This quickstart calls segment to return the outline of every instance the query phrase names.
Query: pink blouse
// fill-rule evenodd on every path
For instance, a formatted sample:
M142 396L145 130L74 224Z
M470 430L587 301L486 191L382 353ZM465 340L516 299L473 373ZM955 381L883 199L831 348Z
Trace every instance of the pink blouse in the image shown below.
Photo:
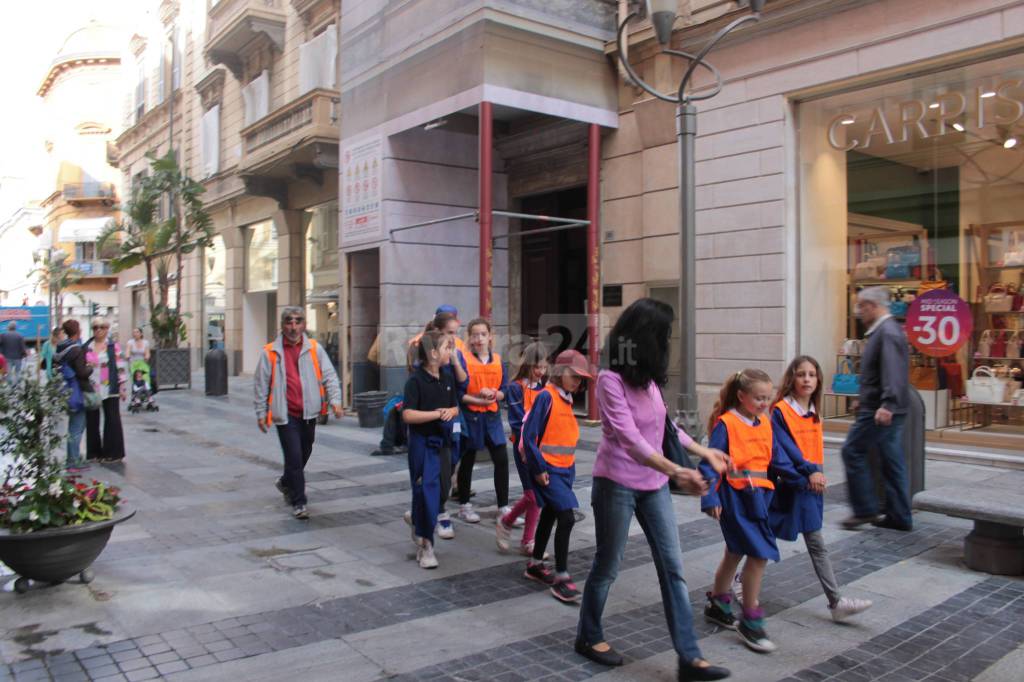
M661 446L665 427L666 408L659 387L652 382L644 389L636 389L626 385L619 373L601 369L597 382L597 400L602 426L602 439L598 447L593 475L610 479L627 488L644 491L657 490L667 483L669 477L645 465L652 453L663 454ZM685 449L694 441L679 428L679 440Z

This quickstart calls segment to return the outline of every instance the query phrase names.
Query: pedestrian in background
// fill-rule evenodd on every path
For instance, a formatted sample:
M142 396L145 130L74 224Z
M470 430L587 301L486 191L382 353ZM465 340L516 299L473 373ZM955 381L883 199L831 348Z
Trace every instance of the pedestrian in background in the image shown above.
M89 377L94 372L86 358L86 352L81 343L80 324L75 320L66 320L62 325L62 331L67 338L58 344L54 358L69 393L69 408L68 429L66 445L66 467L69 472L75 473L87 468L80 455L80 444L82 435L85 430L87 417L85 394L95 392Z
M102 396L102 409L86 411L86 445L87 458L103 461L122 461L125 456L123 431L120 416L120 401L126 399L126 369L119 346L109 339L110 325L106 317L96 316L91 321L93 336L85 345L86 359L92 370L90 377L94 391ZM103 425L101 433L101 414Z
M254 377L255 409L259 429L266 434L272 424L276 427L283 455L283 474L274 484L291 506L297 519L309 519L305 489L304 469L311 455L318 416L327 416L328 405L337 419L342 417L341 392L338 377L327 353L322 346L305 334L306 322L303 308L296 306L286 306L281 313L281 332L273 342L266 344L259 358Z
M19 380L24 365L24 361L28 354L28 349L24 337L17 330L17 323L13 320L8 323L6 332L0 335L0 352L5 358L7 362L7 381L12 384Z
M53 377L54 367L54 359L57 347L64 339L64 333L61 327L56 327L51 330L51 336L42 346L39 354L40 358L40 368L43 372L47 380Z
M593 564L585 585L575 646L576 652L602 665L619 666L624 660L606 641L601 620L611 587L616 579L634 517L639 520L656 566L664 613L677 658L679 680L716 680L729 676L729 670L708 664L699 649L684 573L677 521L668 484L671 479L683 490L696 495L708 490L701 474L668 460L663 451L668 412L661 391L668 381L669 345L674 315L670 305L645 297L625 308L609 335L603 352L605 367L598 376L596 393L603 431L593 470L592 504L595 524L596 548ZM672 432L686 450L709 462L716 471L725 472L728 463L724 453L701 446L680 429Z
M913 529L908 480L902 442L903 430L909 403L909 347L902 325L890 315L890 291L884 285L865 289L858 293L855 308L857 316L867 327L860 365L860 388L855 422L849 430L841 452L846 471L846 477L853 514L841 523L844 528L851 530L868 523L881 527L905 531ZM881 518L867 459L872 446L879 452L885 489L886 514Z

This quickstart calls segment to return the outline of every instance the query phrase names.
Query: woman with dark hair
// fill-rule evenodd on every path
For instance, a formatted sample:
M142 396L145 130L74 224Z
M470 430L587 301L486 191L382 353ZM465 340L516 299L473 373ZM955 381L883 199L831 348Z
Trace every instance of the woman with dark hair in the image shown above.
M667 409L660 390L667 382L670 334L674 315L669 305L644 297L625 309L609 335L604 350L604 364L597 381L597 399L602 425L602 436L593 470L592 502L597 546L593 565L585 586L575 648L576 652L603 665L621 665L624 659L605 641L601 620L607 597L618 572L632 518L636 516L649 544L657 571L665 614L678 659L678 680L718 680L729 676L729 671L705 662L698 646L683 568L676 519L668 485L670 479L686 492L702 495L708 488L699 472L677 465L663 455L662 447ZM729 463L724 453L701 446L680 430L679 439L685 449L707 461L716 471L725 472Z

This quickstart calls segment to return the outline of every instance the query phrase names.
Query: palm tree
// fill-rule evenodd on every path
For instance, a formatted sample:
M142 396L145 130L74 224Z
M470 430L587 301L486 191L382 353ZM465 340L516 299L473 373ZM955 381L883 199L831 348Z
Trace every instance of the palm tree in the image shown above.
M213 241L212 222L200 198L205 189L201 184L185 175L178 166L173 151L164 156L159 158L149 155L152 173L133 183L131 200L122 208L122 220L111 222L99 237L98 244L101 251L109 244L116 244L117 255L110 260L113 271L119 272L140 264L145 265L151 329L158 348L176 348L186 337L185 316L181 312L181 285L185 256L198 248L207 246ZM169 300L172 271L178 283L173 309ZM160 209L165 206L169 207L168 216L164 216Z

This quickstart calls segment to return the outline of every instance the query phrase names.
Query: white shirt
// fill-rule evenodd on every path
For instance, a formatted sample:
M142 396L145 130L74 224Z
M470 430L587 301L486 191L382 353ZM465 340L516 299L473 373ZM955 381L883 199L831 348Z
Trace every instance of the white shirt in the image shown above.
M784 400L799 416L804 417L815 413L815 408L812 402L810 403L807 410L805 411L798 401L791 396L786 396Z
M755 419L751 419L747 417L742 414L734 408L729 410L729 412L739 418L742 422L748 426L756 426L760 424L760 420L756 418Z
M886 313L872 324L865 333L865 337L869 336L886 320L892 318L892 316L890 313Z

